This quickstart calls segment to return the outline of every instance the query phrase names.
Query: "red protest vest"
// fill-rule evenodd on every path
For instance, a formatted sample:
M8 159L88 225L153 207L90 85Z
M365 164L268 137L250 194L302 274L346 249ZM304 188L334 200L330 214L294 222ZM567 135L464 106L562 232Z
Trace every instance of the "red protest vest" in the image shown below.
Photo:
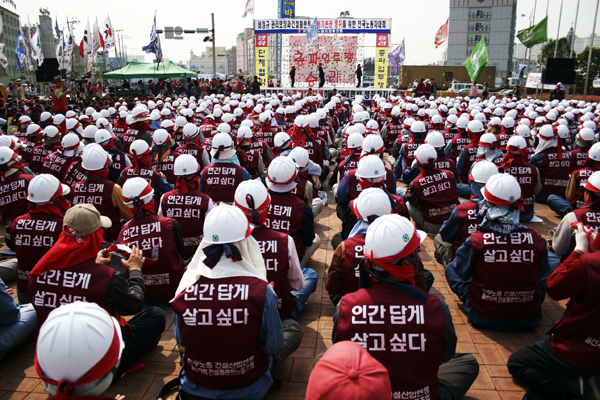
M265 166L266 166L270 165L266 158L266 156L267 150L269 146L268 145L265 141L257 139L255 139L250 143L250 147L255 151L262 156Z
M302 226L302 221L305 203L294 195L290 193L279 193L269 190L271 197L271 203L269 207L267 219L265 222L265 226L276 231L290 235L294 240L300 261L301 261L305 253L305 246L300 237L300 233Z
M535 166L524 160L519 161L512 158L506 158L506 161L498 169L499 173L506 173L515 177L519 183L522 192L523 208L523 213L531 213L534 209L534 189L538 181L538 174Z
M202 146L205 150L205 151L209 152L209 156L212 149L212 137L206 137L202 143L201 144L201 148Z
M349 170L348 175L349 195L352 200L357 198L362 190L358 177L356 175L357 169L354 169L350 171ZM385 184L386 188L390 194L395 195L395 183L393 171L385 167L386 171Z
M56 96L55 92L57 88L56 86L53 86L52 95L52 111L56 113L57 112L66 112L67 110L66 95L65 97L64 92L61 88L61 90L63 94L60 99Z
M184 262L178 251L175 243L171 218L162 217L150 214L145 214L140 217L135 217L123 226L118 237L118 243L136 247L143 251L143 256L148 259L152 258L154 248L158 248L158 259L151 265L145 264L142 269L146 290L145 297L149 299L172 299L184 271Z
M444 135L445 145L446 145L453 140L453 138L457 136L458 135L458 131L454 128L449 128L443 131L442 130L443 137ZM452 157L455 159L456 159L456 157Z
M353 293L360 289L360 280L359 265L364 255L365 233L351 238L346 239L344 242L344 252L343 275L343 284L341 290L342 296L348 293Z
M269 369L269 357L258 348L257 341L262 320L268 282L252 277L235 277L212 279L201 276L197 282L178 295L172 304L173 310L180 318L180 326L182 337L182 344L186 347L183 359L186 376L196 385L215 390L232 390L247 387L256 382ZM210 338L210 345L204 340L198 338Z
M204 168L201 175L203 192L209 196L216 203L223 202L233 204L235 191L237 187L243 180L243 174L244 168L232 163L218 162Z
M350 155L349 155L343 160L338 164L338 171L339 175L342 179L346 172L352 171L358 167L358 163L360 159L360 153L356 153L350 160Z
M456 206L458 218L458 228L457 235L452 245L454 255L458 249L466 240L469 237L478 230L482 222L478 217L476 211L477 203L469 200L468 202L462 203Z
M33 172L38 174L42 172L42 167L43 159L49 154L55 151L56 147L53 145L39 145L34 147L32 153L29 165L30 168Z
M585 206L572 211L574 214L578 222L580 222L585 226L589 227L593 229L598 233L600 230L600 212L597 208L593 208L590 206Z
M188 143L183 145L176 148L175 151L180 154L189 154L195 157L196 160L202 169L208 165L204 165L203 159L203 155L206 150L195 143Z
M37 331L47 318L49 313L62 305L80 301L93 303L97 304L118 320L124 334L128 333L129 325L110 305L107 298L107 294L110 281L115 270L105 265L95 263L94 258L68 268L59 270L50 270L31 279L29 283L27 292L36 311Z
M290 317L297 307L296 298L291 294L288 276L290 268L288 249L288 242L290 237L286 234L257 225L251 234L257 241L264 259L267 272L267 281L274 283L274 290L278 297L277 306L280 317L282 319Z
M261 156L260 152L258 148L249 148L246 152L246 162L244 167L248 172L251 175L252 179L257 179L260 175L259 166L259 159Z
M571 166L574 171L585 167L585 162L587 158L589 149L576 148L578 149L571 150Z
M404 166L403 165L404 170L409 169L412 164L415 158L414 154L418 147L424 143L425 142L419 141L410 140L409 142L404 144L403 146Z
M452 149L451 158L455 160L457 159L461 151L465 146L470 144L470 139L465 131L461 133L457 133L451 140L452 144Z
M42 173L50 174L54 176L62 182L62 180L68 168L71 164L76 158L75 156L65 156L58 152L59 151L55 151L44 157L42 164Z
M122 135L129 129L129 126L125 120L118 119L116 123L114 124L113 129L113 133L117 138L121 139Z
M52 247L57 240L62 230L62 218L53 215L42 213L26 213L16 218L13 222L10 229L12 243L17 256L18 263L17 268L17 289L22 293L27 293L27 288L30 278L30 272L37 263L48 250Z
M180 189L175 189L164 194L161 199L161 207L163 215L169 218L174 218L178 223L181 229L186 250L185 256L188 258L194 255L203 237L203 229L204 221L208 208L210 197L193 188L188 187L188 192L183 194Z
M578 296L571 298L563 315L548 332L553 351L578 368L591 371L600 371L600 255L596 253L582 254L582 259L586 261L588 269L588 293L582 300Z
M441 224L449 218L454 208L459 204L457 189L454 176L450 171L441 170L435 169L423 171L415 178L411 184L414 185L415 191L421 211L425 220L433 224Z
M594 169L587 167L582 168L573 172L572 177L575 181L577 189L576 194L574 198L571 203L573 210L579 208L585 207L586 205L583 198L585 190L585 186L587 182L587 180L595 171Z
M290 191L294 196L306 203L307 203L307 199L305 197L305 191L308 180L308 178L304 175L302 175L298 174L298 183L296 187Z
M8 229L16 218L28 212L28 203L26 198L29 181L35 176L17 172L7 177L0 175L0 212L5 223L5 228Z
M217 126L214 121L209 118L210 119L205 119L203 123L200 125L199 129L205 138L212 138L212 131L216 129Z
M106 242L112 242L117 240L121 228L120 217L118 210L113 204L112 195L115 184L107 179L89 179L86 186L86 180L82 180L74 185L70 194L71 202L72 205L81 204L92 204L102 216L108 217L112 223L111 227L105 229L103 237Z
M125 153L129 153L129 149L131 145L135 140L139 140L146 131L140 130L138 126L131 126L121 135L120 139L123 145L123 150Z
M63 178L61 182L71 187L75 184L87 178L87 171L83 168L81 159L72 162L67 169Z
M477 158L478 145L473 144L469 143L463 147L466 156L464 168L461 173L460 178L462 183L469 183L469 176L471 167Z
M476 261L476 271L469 288L469 300L474 310L484 317L500 321L519 321L533 318L538 312L541 306L541 296L540 287L542 259L546 251L543 239L537 231L528 229L518 232L513 232L508 238L492 233L476 232L471 235L472 250Z
M255 138L259 141L263 141L272 149L274 146L274 139L275 133L272 131L270 126L267 128L260 127L262 128L255 134Z
M368 289L361 289L343 296L341 300L337 328L337 341L350 340L362 345L370 354L387 368L392 386L392 399L438 399L439 385L437 374L445 344L445 325L441 302L435 295L428 295L424 304L386 284L376 283Z
M24 162L30 163L34 148L40 144L36 141L31 141L27 139L25 139L20 142L21 146L20 153Z
M398 118L392 117L392 119L387 122L385 126L387 129L387 134L384 139L384 143L386 148L391 148L398 137L398 136L402 134L403 127L402 123Z
M308 151L309 159L319 166L323 166L323 157L324 141L316 136L315 134L313 138L315 143L309 140L306 141L304 148Z
M542 185L539 195L547 196L553 194L564 197L568 183L570 173L572 172L570 158L571 153L567 151L562 151L562 160L558 160L558 155L557 148L549 148L539 153L542 158L542 164L539 169Z
M507 143L511 135L507 133L500 133L496 135L497 142L499 143L500 149L504 152L506 152Z
M451 159L444 156L438 153L438 157L434 165L435 168L441 170L447 170L453 173L454 174L456 174L456 169L455 162Z
M176 177L174 174L174 164L175 160L180 154L176 152L172 151L168 155L160 160L153 158L153 162L152 169L159 173L163 173L166 177L166 181L172 185L175 185L176 181Z

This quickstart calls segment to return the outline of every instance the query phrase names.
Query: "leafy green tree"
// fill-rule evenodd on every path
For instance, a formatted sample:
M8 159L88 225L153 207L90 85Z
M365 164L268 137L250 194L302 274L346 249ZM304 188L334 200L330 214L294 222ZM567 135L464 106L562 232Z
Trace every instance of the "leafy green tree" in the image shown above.
M588 45L582 52L577 55L575 63L576 75L576 80L577 86L583 87L585 84L587 65L589 54L590 48ZM590 66L590 75L589 84L591 88L594 79L600 75L600 48L597 47L593 48L591 61Z

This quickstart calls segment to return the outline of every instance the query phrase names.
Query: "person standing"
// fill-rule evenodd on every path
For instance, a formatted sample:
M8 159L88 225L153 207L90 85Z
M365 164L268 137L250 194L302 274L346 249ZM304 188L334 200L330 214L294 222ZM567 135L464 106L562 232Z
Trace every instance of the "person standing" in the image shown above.
M470 97L473 98L477 97L477 87L476 83L473 83L470 89L469 94Z
M294 87L295 80L296 68L297 67L293 66L292 67L289 74L291 82L291 87Z
M257 76L254 76L254 80L251 87L251 94L255 95L260 94L260 90L261 82L259 81Z
M63 90L63 80L60 75L54 76L53 82L55 85L52 92L52 110L54 114L60 114L64 115L67 112L66 95L71 93L71 89Z
M325 75L324 71L322 67L322 63L319 63L318 67L319 83L319 88L321 88L324 86L325 82Z
M436 83L434 78L432 78L430 79L431 85L431 96L436 97L437 87L437 83Z
M358 81L356 88L357 86L357 88L361 87L362 79L362 74L363 76L361 64L358 64L355 74Z

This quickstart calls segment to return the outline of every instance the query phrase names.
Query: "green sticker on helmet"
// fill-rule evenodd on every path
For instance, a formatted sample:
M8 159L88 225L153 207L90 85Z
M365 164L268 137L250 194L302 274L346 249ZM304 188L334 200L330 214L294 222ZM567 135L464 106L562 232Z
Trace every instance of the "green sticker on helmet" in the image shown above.
M219 236L217 235L213 235L212 238L213 242L218 242L219 240Z
M408 234L404 234L403 236L403 240L406 242L410 241L409 240L409 238Z
M375 174L379 174L379 171L377 170L374 171Z
M183 168L183 172L187 172L187 168Z
M514 196L510 196L509 199L511 202L514 201Z

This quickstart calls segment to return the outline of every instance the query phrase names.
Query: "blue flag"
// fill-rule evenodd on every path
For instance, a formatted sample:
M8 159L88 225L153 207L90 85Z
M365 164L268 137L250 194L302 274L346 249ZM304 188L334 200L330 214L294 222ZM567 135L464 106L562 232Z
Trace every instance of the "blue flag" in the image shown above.
M19 23L19 27L18 34L16 42L15 50L16 58L16 70L20 69L26 62L27 53L26 55L26 53L24 40L22 35L22 31L20 25L20 21Z
M157 70L158 66L162 60L163 56L160 39L156 31L156 13L154 19L154 20L150 36L150 41L149 45L143 47L142 50L148 53L154 53L156 57L157 61Z
M310 45L317 39L318 35L318 27L317 18L316 16L312 24L308 27L306 31L308 43L308 45Z
M400 66L405 59L405 41L403 37L403 41L402 44L398 46L398 47L388 54L388 58L392 66L395 68L396 72L398 72Z
M523 86L524 72L527 67L527 65L525 64L519 64L519 77L516 84L519 86Z
M64 32L60 30L58 25L58 21L56 17L55 22L55 31L58 38L60 38L63 33Z

